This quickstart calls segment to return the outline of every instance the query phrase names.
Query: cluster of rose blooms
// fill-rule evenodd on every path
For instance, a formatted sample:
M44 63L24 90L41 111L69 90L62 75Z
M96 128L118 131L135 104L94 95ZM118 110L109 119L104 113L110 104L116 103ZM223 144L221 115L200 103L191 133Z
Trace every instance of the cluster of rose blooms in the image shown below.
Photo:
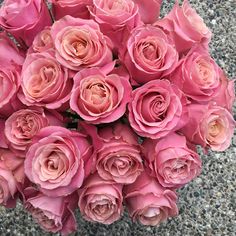
M211 33L195 10L185 0L182 6L177 2L168 15L158 20L162 0L51 0L50 10L43 0L5 0L0 10L0 23L2 30L0 36L0 204L7 207L14 207L18 198L21 200L25 208L45 230L66 235L76 230L75 208L79 208L82 215L86 220L109 224L119 219L125 206L133 220L145 225L155 225L178 214L176 189L182 187L198 175L201 170L201 160L196 151L196 145L201 145L204 150L223 151L229 147L235 126L232 111L234 99L234 82L229 80L209 54L208 45L211 37Z

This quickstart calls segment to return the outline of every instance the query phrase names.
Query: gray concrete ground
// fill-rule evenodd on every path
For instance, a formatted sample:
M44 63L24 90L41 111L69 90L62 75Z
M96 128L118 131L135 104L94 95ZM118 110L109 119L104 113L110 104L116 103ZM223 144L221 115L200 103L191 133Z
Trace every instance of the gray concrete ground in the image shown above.
M233 144L226 152L216 153L210 153L206 156L202 155L203 163L203 172L197 179L178 191L179 195L179 200L178 204L180 211L179 216L170 220L158 227L144 227L131 222L126 215L119 221L109 226L98 224L89 223L81 219L78 213L78 231L76 235L86 236L90 236L94 235L99 236L144 236L189 236L232 236L236 235L236 135L235 133ZM221 67L225 69L228 75L232 78L236 77L236 54L235 50L236 44L236 0L192 0L191 3L205 20L208 26L212 29L214 36L211 45L211 53ZM34 223L29 215L23 211L22 207L19 203L15 210L6 210L0 207L0 235L33 235L37 236L44 235L51 235L44 232ZM164 0L164 4L162 14L172 7L174 0L169 1Z

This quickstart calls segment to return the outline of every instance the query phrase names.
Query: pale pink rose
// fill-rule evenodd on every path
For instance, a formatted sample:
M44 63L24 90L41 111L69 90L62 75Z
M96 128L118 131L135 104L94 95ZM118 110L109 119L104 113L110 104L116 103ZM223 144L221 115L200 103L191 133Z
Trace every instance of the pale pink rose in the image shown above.
M137 179L133 184L128 185L124 187L124 194L125 204L131 217L133 221L137 221L144 225L156 226L167 219L167 218L176 216L178 213L178 209L176 204L177 196L175 192L170 190L163 187L153 178L147 175L144 171Z
M99 135L103 141L103 146L99 150L97 156L96 168L99 174L103 179L108 180L114 181L118 183L127 184L133 183L143 170L142 158L138 141L138 137L129 126L121 123L118 123L113 126L103 128L99 131Z
M90 15L88 9L88 5L89 7L92 3L92 0L50 0L48 1L52 3L52 6L53 14L56 20L58 20L65 16L65 15L69 15L74 17L76 18L80 18L89 19Z
M171 74L170 80L180 88L188 98L198 103L201 102L206 102L212 100L212 97L216 95L219 92L221 84L218 65L215 62L210 56L208 51L201 45L197 45L191 49L187 55L180 60L178 68Z
M112 57L111 44L110 40L100 32L99 25L95 21L91 20L87 20L78 18L74 18L68 15L57 21L54 23L51 30L51 34L55 45L56 51L56 57L59 63L66 67L76 71L80 70L84 68L100 66L107 64L112 61Z
M157 28L150 25L136 27L132 32L124 48L120 48L120 59L125 65L129 71L134 81L139 84L143 84L151 80L158 79L162 78L168 75L176 68L178 61L178 54L175 49L175 48L170 39L162 30Z
M78 132L68 130L68 129L56 126L50 126L42 129L39 132L34 138L26 154L25 165L25 173L31 182L35 183L44 194L55 197L60 196L65 196L70 194L81 186L85 177L89 175L91 167L93 148L87 136Z
M110 224L120 219L120 217L123 211L122 200L123 202L122 189L122 185L110 181L104 180L97 174L89 175L89 178L85 182L83 186L79 191L79 200L78 205L80 209L81 214L86 220L91 221L97 222L105 224Z
M196 10L192 8L187 0L184 0L182 7L180 7L177 0L175 5L168 15L159 21L153 24L160 27L171 36L174 40L176 48L179 53L183 53L187 51L195 44L202 43L207 47L209 42L211 38L211 33L205 24L202 18L197 14Z
M84 120L94 124L107 123L117 120L122 116L123 116L126 110L126 104L130 101L131 97L132 88L129 81L129 75L126 73L119 73L118 69L113 70L115 65L113 63L106 68L94 68L86 69L82 70L75 75L74 80L74 84L71 95L70 104L71 109L81 116Z
M63 119L59 114L54 115L55 111L53 114L49 112L45 111L41 108L33 108L23 109L13 113L5 122L5 127L4 132L10 148L12 150L20 156L25 157L25 153L34 136L44 127L51 125L63 125L62 121Z
M236 124L232 115L228 110L222 107L215 105L210 104L210 105L192 104L188 106L189 112L189 122L180 131L186 136L189 141L193 143L198 144L205 148L209 147L214 151L224 151L229 147L231 143L231 139L234 133L234 129Z
M45 107L49 109L57 109L63 106L69 100L73 81L69 77L68 70L60 65L55 58L53 50L40 53L33 53L28 55L24 63L22 70L22 76L21 89L18 94L18 98L25 104L28 106L38 106Z
M138 88L133 91L132 99L128 106L129 113L128 116L130 124L136 133L144 137L148 137L154 139L160 138L165 136L169 133L177 130L181 128L188 120L188 112L186 106L186 99L182 92L174 85L173 85L167 80L158 80L154 81L151 81Z
M77 203L77 195L75 194L71 195L67 197L49 197L37 191L36 189L29 187L24 190L25 200L24 205L25 209L31 213L34 220L46 231L54 233L60 232L63 235L68 235L73 232L77 230L76 217L75 219L74 211L76 207Z
M201 168L201 160L198 154L194 151L188 148L185 137L177 134L173 133L166 136L160 140L155 140L145 139L143 146L144 150L143 151L146 164L150 170L151 175L157 178L158 182L164 187L173 188L179 188L183 186L192 180L200 174Z
M13 111L17 109L19 104L16 98L16 94L20 86L20 80L21 68L24 61L24 55L16 46L7 36L6 32L1 32L0 35L0 92L0 117L6 117L12 113Z
M5 30L13 35L21 44L29 46L31 45L35 36L46 26L51 25L51 20L49 12L46 5L45 1L41 0L5 0L0 10L0 24Z

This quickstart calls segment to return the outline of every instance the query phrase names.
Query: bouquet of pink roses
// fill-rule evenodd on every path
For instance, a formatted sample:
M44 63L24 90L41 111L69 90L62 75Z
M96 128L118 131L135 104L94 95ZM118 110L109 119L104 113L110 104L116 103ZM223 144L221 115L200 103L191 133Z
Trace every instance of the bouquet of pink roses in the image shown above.
M51 0L49 4L42 0L5 0L0 9L0 140L0 204L6 207L14 207L17 200L21 201L26 209L45 231L67 235L76 230L75 209L79 208L81 215L87 220L109 225L120 218L125 207L133 220L145 225L155 226L168 218L178 215L176 188L183 187L201 173L201 160L196 151L196 146L200 145L204 150L223 151L229 147L235 126L232 110L233 103L235 98L234 81L227 78L224 72L210 56L208 47L211 37L211 33L201 18L186 0L180 5L177 0L172 10L164 18L158 19L162 0Z

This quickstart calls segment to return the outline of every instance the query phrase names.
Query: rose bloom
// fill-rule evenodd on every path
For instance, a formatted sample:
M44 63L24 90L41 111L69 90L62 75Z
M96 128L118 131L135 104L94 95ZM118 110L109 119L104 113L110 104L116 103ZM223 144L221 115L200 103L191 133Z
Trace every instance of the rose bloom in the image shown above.
M12 113L18 106L18 102L16 98L16 94L20 86L20 80L21 68L24 61L24 55L16 46L7 36L6 32L1 32L0 35L0 92L1 90L0 97L0 117L6 117Z
M25 161L25 173L31 182L35 183L39 187L40 191L49 196L57 197L58 196L65 196L70 194L81 186L85 178L90 172L92 155L93 153L93 148L87 136L78 132L68 130L68 129L56 126L50 126L42 129L40 131L34 138L31 145L28 150Z
M99 25L95 21L76 18L67 15L58 21L54 23L51 30L51 34L55 45L56 51L56 57L59 63L66 67L76 71L80 70L83 68L102 66L112 61L111 43L109 39L100 32Z
M230 146L231 142L231 138L233 137L235 125L236 124L232 115L228 110L222 107L212 104L208 105L192 104L188 106L190 116L189 121L181 130L181 131L187 138L190 142L201 145L203 147L210 147L214 151L224 151Z
M181 128L188 120L188 112L186 106L186 99L181 92L176 86L171 84L168 80L158 80L154 81L151 81L133 91L132 101L129 103L128 108L129 112L128 116L130 124L136 133L143 137L148 137L154 139L160 138L165 136L169 133L177 130Z
M50 0L48 1L52 3L53 14L56 20L58 20L67 15L68 15L72 16L76 18L80 18L89 19L90 15L88 9L88 5L89 7L92 3L92 0Z
M161 20L157 21L154 25L162 28L166 32L174 39L177 51L180 53L183 53L189 50L195 44L201 43L207 46L211 38L211 33L205 24L203 20L191 6L187 0L184 0L182 7L180 7L177 0L174 7L167 16L166 16Z
M5 128L4 132L8 142L9 147L16 153L20 156L24 157L26 152L27 148L31 142L32 138L44 127L51 125L58 125L62 126L62 121L63 119L58 112L53 111L53 113L47 112L40 108L35 108L29 109L22 109L13 113L5 122Z
M107 123L114 121L120 118L125 112L127 103L130 101L132 89L129 80L129 74L119 74L119 71L117 70L112 71L114 64L111 65L108 65L109 68L95 68L85 69L77 73L74 78L74 85L72 91L70 102L70 106L72 110L73 110L85 120L89 122L94 124Z
M202 45L198 45L191 49L187 55L180 60L178 68L174 71L170 78L172 82L178 86L184 93L188 97L196 102L204 102L212 100L212 97L216 95L220 89L221 84L218 65L215 62L210 56L208 50L201 46Z
M77 198L76 194L71 195L67 197L49 197L39 192L35 188L29 187L24 190L25 201L24 204L25 209L31 213L34 220L41 226L43 230L54 233L60 232L63 235L68 235L73 232L77 230L76 218L73 211L74 211L77 204Z
M122 192L122 185L110 181L104 180L96 174L94 174L89 176L89 177L85 182L83 186L79 191L79 201L78 203L80 211L82 215L86 220L91 221L97 222L105 224L111 224L119 219L123 211L122 203L123 199Z
M160 140L154 140L146 139L143 145L144 151L143 151L146 162L152 176L157 178L158 182L164 187L173 188L178 188L183 186L199 175L201 170L201 160L198 154L186 146L186 137L173 133L168 135Z
M0 132L0 148L8 148L8 147L4 133L5 132ZM5 120L0 118L0 130L4 130L5 128Z
M49 12L46 5L45 1L41 0L27 0L29 1L24 0L20 1L21 0L5 0L0 10L0 23L1 27L5 29L5 30L13 35L21 44L29 46L32 44L34 38L37 34L39 32L46 26L51 25L51 20Z
M131 75L134 81L139 84L143 84L151 80L162 78L166 76L172 72L176 68L178 60L178 54L175 49L175 48L170 39L162 30L149 25L135 28L132 32L124 48L120 50L120 58L124 63Z
M133 183L143 170L142 158L141 157L140 148L138 142L138 137L132 130L129 126L121 123L118 123L113 126L103 128L99 131L99 135L103 141L103 146L98 152L97 157L96 168L99 174L103 179L108 180L112 180L118 183L127 184Z
M54 50L45 52L29 54L26 59L23 66L22 71L22 78L21 89L18 94L19 99L28 106L40 106L45 107L49 109L56 109L61 107L69 100L72 87L72 80L69 79L68 70L60 65L57 61L54 56Z
M133 221L137 221L144 225L156 226L170 217L176 216L178 213L178 209L176 204L177 198L176 193L170 190L163 187L152 177L148 176L146 172L143 172L137 179L133 184L128 185L124 187L124 194L125 204L129 213L129 214Z

